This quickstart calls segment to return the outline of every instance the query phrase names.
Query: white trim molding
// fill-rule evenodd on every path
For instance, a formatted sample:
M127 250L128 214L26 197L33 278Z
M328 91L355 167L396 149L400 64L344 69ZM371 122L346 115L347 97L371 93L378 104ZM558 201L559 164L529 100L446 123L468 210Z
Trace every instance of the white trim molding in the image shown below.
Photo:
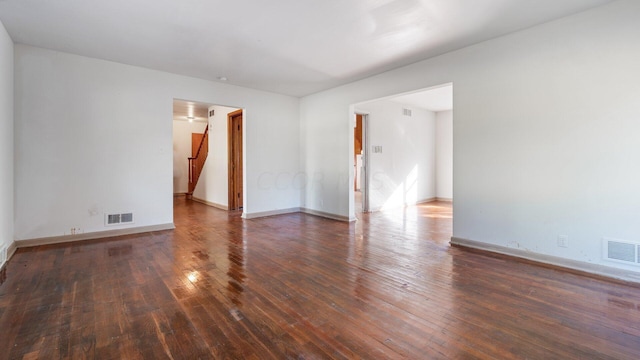
M270 216L282 215L286 214L297 213L303 213L309 215L317 216L329 219L346 222L351 222L356 220L355 218L351 219L349 217L337 215L320 211L303 208L290 208L288 209L284 209L269 211L253 213L244 213L242 217L246 219L252 219Z
M215 208L227 211L229 209L227 205L220 204L212 202L210 202L206 200L194 197L193 196L191 200L210 206Z
M346 216L337 215L320 211L305 208L301 208L300 211L303 213L311 215L317 216L334 220L346 222L351 222L356 221L356 218L350 218Z
M9 245L6 250L6 257L4 262L0 264L0 270L1 270L5 269L14 253L15 253L17 249L15 241L12 241Z
M640 272L637 272L595 264L552 256L523 250L485 243L477 241L456 237L451 237L450 244L457 247L474 249L501 254L559 267L607 278L625 282L640 283Z
M93 232L73 235L56 236L40 238L17 240L15 242L17 248L31 247L36 246L71 242L104 238L149 232L175 229L174 223L166 223L157 225L127 228L104 231Z
M268 211L252 213L243 213L242 217L246 219L252 219L264 217L280 215L293 213L297 213L301 211L300 208L290 208L286 209L283 209Z
M12 241L12 243L8 246L7 251L7 258L5 264L8 262L15 253L18 247L16 243L16 241Z

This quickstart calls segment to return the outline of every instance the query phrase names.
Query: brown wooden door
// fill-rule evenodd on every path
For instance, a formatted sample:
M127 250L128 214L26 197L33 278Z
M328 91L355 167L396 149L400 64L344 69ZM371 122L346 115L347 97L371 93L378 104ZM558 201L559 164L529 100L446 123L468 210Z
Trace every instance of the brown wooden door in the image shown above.
M228 130L229 180L229 210L237 210L243 208L243 149L242 145L243 123L243 117L242 110L238 110L228 114Z
M356 114L356 126L354 130L354 192L358 190L358 185L357 183L359 179L355 175L357 172L357 155L361 155L362 151L362 138L363 140L362 131L362 114Z
M192 133L192 157L196 157L200 144L202 141L204 137L204 133ZM208 147L208 142L207 144L206 142L202 144L203 148L202 150L204 154L205 152L206 154Z

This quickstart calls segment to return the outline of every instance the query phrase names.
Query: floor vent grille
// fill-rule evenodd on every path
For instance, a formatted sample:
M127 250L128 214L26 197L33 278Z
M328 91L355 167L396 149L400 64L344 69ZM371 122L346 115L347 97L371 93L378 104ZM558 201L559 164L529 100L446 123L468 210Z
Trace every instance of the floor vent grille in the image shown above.
M106 214L106 216L105 221L106 225L111 225L126 224L133 223L133 213L130 212L128 213Z
M640 264L640 243L622 240L612 239L605 238L603 246L604 254L604 259L631 264Z

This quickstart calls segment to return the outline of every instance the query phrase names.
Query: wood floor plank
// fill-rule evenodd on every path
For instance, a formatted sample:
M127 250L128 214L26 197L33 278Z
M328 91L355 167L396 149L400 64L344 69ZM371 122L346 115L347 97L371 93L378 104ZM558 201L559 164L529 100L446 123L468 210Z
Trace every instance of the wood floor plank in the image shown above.
M637 359L640 352L640 286L616 283L500 255L465 250L447 245L451 234L451 204L439 202L369 214L360 214L357 223L344 223L299 213L247 220L237 212L223 211L177 197L174 206L176 229L90 241L19 249L4 270L0 287L0 338L1 358L16 359L54 358L125 359L514 359Z

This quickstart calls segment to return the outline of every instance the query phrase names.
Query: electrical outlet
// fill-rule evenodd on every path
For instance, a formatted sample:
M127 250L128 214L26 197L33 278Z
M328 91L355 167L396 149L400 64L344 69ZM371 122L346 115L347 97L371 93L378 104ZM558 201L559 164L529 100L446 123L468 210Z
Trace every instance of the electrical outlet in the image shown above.
M557 242L557 246L567 248L568 246L568 235L558 235Z

